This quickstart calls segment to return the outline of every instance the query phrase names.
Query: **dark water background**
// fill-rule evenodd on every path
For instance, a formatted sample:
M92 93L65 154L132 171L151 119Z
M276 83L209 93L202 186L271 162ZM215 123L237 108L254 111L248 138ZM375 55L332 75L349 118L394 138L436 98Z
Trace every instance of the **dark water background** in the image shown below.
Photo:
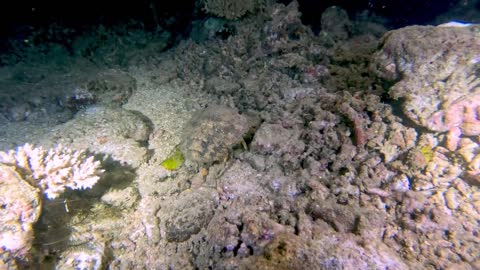
M99 24L107 25L127 22L133 20L141 21L147 29L156 28L158 24L166 30L172 31L183 34L189 31L189 23L193 20L207 16L196 7L195 0L166 1L158 0L126 1L94 1L90 0L84 1L30 1L10 2L8 7L0 8L0 36L16 36L20 38L32 29L48 25L54 23L77 29ZM321 1L315 0L299 0L303 23L311 26L314 31L318 31L320 24L320 16L325 9L334 5L342 7L352 16L361 11L367 10L379 16L386 18L386 23L391 27L396 28L414 24L426 24L430 22L438 15L446 12L461 1L466 5L472 2L471 0L426 0L422 1L414 0L364 0L360 1L334 0ZM480 2L476 1L476 8L480 10ZM291 0L280 0L281 3L289 3ZM156 20L153 11L155 10L158 22Z

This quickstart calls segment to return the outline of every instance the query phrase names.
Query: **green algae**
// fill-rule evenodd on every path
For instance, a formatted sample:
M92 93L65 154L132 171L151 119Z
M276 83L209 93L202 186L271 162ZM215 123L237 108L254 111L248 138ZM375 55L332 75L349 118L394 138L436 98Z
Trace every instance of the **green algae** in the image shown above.
M424 146L420 148L420 152L423 156L425 159L426 163L428 163L433 159L434 153L434 152L431 146Z
M165 160L161 163L161 166L167 170L173 171L179 169L183 164L185 160L183 155L178 147L176 147L172 154Z

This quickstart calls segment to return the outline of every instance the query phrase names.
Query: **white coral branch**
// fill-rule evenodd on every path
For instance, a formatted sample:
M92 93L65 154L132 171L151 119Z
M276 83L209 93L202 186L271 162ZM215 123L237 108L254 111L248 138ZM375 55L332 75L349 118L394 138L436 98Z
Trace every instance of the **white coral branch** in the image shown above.
M47 151L40 147L36 148L29 144L25 144L15 150L11 150L7 152L0 152L0 163L16 167L16 170L20 172L25 179L40 187L49 199L56 198L68 188L75 190L78 189L87 189L92 187L100 179L100 175L104 172L99 161L95 161L93 156L88 156L86 151L76 151L59 145L56 147Z

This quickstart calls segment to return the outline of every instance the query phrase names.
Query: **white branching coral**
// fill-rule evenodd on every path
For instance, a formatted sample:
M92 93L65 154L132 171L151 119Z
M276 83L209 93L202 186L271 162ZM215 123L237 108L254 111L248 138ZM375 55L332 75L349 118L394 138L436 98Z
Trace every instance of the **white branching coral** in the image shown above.
M31 184L40 188L46 194L47 198L52 199L56 198L68 188L75 190L91 188L100 179L100 175L104 172L99 161L95 161L93 156L88 156L86 151L76 151L59 145L52 149L46 150L41 147L34 147L30 144L26 144L14 150L6 152L0 152L0 163L9 166L15 167L15 170L20 173L23 178Z

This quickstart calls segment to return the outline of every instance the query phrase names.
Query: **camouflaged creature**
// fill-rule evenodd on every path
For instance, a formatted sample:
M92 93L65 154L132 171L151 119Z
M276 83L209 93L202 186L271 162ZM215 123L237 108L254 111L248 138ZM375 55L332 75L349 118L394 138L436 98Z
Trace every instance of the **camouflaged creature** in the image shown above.
M216 162L227 160L232 147L237 144L243 142L243 137L249 128L247 119L235 110L224 106L219 106L215 105L209 107L192 118L186 126L182 141L180 145L180 149L186 158L201 165L210 165Z

